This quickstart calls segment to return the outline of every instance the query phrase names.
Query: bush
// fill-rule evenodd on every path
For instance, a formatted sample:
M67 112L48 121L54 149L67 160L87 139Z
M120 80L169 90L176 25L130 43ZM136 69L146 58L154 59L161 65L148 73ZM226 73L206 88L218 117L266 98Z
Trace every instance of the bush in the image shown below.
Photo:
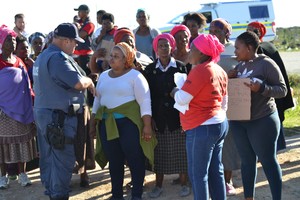
M293 74L289 75L289 78L290 86L294 88L295 87L296 88L300 88L300 75L298 74Z

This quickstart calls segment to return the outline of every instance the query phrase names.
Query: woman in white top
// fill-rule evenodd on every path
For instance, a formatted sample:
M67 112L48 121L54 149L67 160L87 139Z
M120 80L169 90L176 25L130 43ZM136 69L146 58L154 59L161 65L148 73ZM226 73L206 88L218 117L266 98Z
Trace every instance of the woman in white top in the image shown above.
M127 43L121 42L116 45L112 50L109 62L111 69L103 72L100 76L96 87L98 96L95 98L92 113L96 114L95 118L101 120L99 127L100 132L98 136L101 141L99 144L103 150L104 155L109 163L109 167L112 185L112 199L123 199L124 163L126 159L131 172L133 188L132 189L132 199L141 199L145 174L145 155L151 161L147 152L145 146L151 146L151 136L152 132L151 121L151 104L149 87L147 81L141 73L133 68L133 62L135 58L135 51ZM106 163L99 163L97 157L97 149L96 151L96 159L100 166L104 167Z

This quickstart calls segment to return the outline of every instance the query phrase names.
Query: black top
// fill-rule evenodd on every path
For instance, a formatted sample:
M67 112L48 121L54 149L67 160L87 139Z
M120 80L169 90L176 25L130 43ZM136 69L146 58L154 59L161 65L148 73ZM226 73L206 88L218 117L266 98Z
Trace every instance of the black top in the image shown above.
M187 69L183 62L176 60L176 67L170 67L166 72L162 72L159 68L156 68L157 60L154 62L148 65L145 69L143 73L147 80L150 88L152 108L152 116L160 133L163 133L167 125L170 131L177 130L180 126L179 111L173 107L175 103L174 99L170 95L170 93L176 85L174 82L174 74L177 72L183 73L187 73Z
M284 121L284 112L285 110L294 106L293 100L290 89L288 76L286 70L286 69L279 53L275 46L272 43L268 42L262 42L259 47L258 49L258 53L260 54L262 53L268 56L273 60L275 61L275 62L279 67L285 81L285 82L287 89L287 95L284 97L279 99L275 99L276 104L281 122Z

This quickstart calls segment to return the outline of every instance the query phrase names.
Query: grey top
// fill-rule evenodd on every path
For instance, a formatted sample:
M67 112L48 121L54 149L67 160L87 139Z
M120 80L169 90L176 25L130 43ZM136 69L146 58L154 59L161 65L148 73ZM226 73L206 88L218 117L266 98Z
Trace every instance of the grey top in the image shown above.
M259 119L272 113L276 111L276 106L274 98L281 98L285 96L287 92L287 88L286 87L285 82L279 68L275 62L264 54L259 54L259 56L253 60L246 62L241 62L235 67L238 71L238 78L257 78L263 81L259 92L251 92L251 120Z

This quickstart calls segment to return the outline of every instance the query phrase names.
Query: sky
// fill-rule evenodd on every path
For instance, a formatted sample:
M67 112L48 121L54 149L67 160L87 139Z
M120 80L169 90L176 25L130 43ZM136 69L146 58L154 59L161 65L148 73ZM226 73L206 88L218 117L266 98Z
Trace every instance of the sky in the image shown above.
M209 0L126 0L112 0L108 1L98 0L56 0L52 1L38 0L14 0L13 2L5 1L1 2L0 25L5 24L11 28L14 28L14 14L21 13L25 14L26 26L26 31L30 33L38 31L46 34L55 29L60 23L67 22L72 22L73 17L78 13L73 9L78 7L82 4L87 4L90 8L90 16L97 28L98 25L96 21L96 12L101 9L105 10L113 14L115 18L115 24L121 27L128 27L132 28L137 26L135 15L138 8L144 8L150 15L150 25L156 27L160 27L174 17L184 12L191 11L198 7L200 3L206 2ZM293 0L273 0L273 4L275 15L275 21L276 27L285 27L300 26L300 21L296 13L300 11ZM216 2L215 0L211 0L210 2Z

